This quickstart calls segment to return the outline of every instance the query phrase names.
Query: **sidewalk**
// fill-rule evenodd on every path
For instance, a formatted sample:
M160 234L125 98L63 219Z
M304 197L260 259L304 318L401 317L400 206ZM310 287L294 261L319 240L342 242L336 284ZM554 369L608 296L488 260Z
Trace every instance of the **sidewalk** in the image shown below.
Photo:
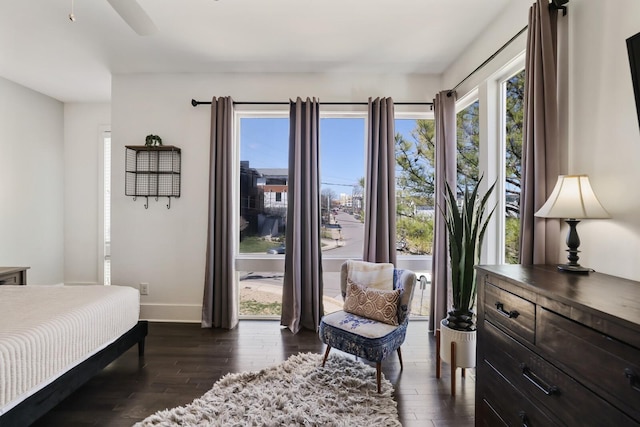
M255 301L262 304L281 303L282 299L282 285L277 285L265 283L261 280L258 279L254 280L240 281L240 297L241 301ZM323 301L324 308L326 313L342 310L343 304L342 298L338 299L324 296Z

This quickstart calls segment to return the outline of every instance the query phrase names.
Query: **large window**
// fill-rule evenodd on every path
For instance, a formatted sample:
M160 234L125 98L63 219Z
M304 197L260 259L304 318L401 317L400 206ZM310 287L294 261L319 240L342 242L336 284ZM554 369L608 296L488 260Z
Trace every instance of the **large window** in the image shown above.
M515 60L505 73L483 82L477 90L471 91L461 99L457 116L457 180L458 194L477 182L481 173L487 178L486 187L496 182L496 196L497 210L489 227L486 242L488 250L483 252L486 258L483 262L498 263L519 263L520 200L524 86L524 70L516 68L523 63Z
M288 144L289 120L285 112L279 116L252 115L240 113L238 117L239 141L239 192L238 199L240 216L239 247L236 263L239 272L240 314L244 317L279 316L281 312L281 297L284 269L288 175ZM340 284L340 266L347 259L362 259L364 237L366 113L330 114L324 113L320 121L320 164L323 267L325 312L332 312L342 307ZM433 120L415 119L396 119L398 230L398 266L416 271L420 280L411 313L420 316L428 316L429 309L431 250L433 234ZM411 176L420 170L420 177Z
M281 312L281 301L284 267L288 179L288 157L289 117L244 117L239 118L240 140L240 189L239 202L240 210L239 257L241 264L239 276L240 294L240 315L245 316L279 316ZM339 266L343 260L362 257L364 228L363 206L365 119L361 117L322 117L320 123L321 232L323 259L336 261L324 268L324 304L326 312L331 312L342 307Z

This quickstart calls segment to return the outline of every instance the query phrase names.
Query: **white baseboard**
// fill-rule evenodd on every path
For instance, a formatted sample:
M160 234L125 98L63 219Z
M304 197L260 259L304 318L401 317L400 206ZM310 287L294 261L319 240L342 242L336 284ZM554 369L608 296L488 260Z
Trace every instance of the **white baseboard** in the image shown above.
M98 285L98 283L96 282L64 282L64 285L67 286L79 286L94 285Z
M141 303L140 308L140 319L145 320L159 322L193 323L200 323L202 316L202 304L159 304L149 303L147 304Z

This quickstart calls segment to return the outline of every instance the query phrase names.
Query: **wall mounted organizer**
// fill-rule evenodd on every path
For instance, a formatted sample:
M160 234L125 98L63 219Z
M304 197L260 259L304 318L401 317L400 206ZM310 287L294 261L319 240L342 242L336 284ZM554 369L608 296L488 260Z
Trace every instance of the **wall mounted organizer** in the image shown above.
M180 197L181 179L181 149L174 146L133 146L126 146L126 162L125 195L134 197L134 201L139 197L145 197L145 209L148 209L148 197L155 197L156 201L161 197L168 197L167 209L171 209L171 197Z

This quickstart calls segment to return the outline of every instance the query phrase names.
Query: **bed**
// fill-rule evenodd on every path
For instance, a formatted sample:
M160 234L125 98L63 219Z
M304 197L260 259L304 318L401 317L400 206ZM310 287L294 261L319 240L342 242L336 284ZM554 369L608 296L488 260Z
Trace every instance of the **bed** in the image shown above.
M81 386L99 371L138 342L139 356L143 355L148 323L139 320L139 295L137 290L130 287L120 286L0 286L0 426L29 425Z

